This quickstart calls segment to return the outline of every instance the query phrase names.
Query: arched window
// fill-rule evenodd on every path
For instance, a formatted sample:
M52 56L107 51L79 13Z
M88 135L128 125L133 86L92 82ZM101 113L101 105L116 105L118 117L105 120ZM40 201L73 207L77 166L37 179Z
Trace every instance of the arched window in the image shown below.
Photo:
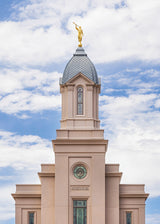
M83 115L83 88L82 87L78 87L77 90L77 114L79 115Z

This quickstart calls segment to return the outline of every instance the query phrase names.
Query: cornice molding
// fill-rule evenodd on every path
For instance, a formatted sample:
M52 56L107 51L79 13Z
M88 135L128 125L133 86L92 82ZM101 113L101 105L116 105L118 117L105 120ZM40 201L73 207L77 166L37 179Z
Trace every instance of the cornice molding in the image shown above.
M38 172L38 176L41 177L55 177L55 173L51 172L53 173L49 172Z
M110 172L112 173L105 173L105 176L108 177L121 177L122 176L122 172L118 172L114 173Z
M31 193L25 192L27 193L17 193L11 194L14 199L19 198L41 198L41 193Z
M120 198L143 198L147 199L149 195L150 194L144 193L120 193Z

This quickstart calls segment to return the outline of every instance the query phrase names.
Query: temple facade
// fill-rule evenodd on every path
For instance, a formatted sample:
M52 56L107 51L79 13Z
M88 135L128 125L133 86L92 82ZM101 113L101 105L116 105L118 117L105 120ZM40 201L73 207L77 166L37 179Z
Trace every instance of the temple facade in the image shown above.
M60 90L62 97L62 109L61 128L57 131L57 135L56 139L52 141L55 158L55 164L41 164L41 170L38 174L41 184L37 185L16 185L16 192L12 195L15 201L15 210L16 224L145 224L145 201L149 195L144 192L144 185L136 185L120 184L122 174L119 170L119 164L105 164L105 157L107 150L108 140L104 140L104 130L100 129L99 110L99 96L101 89L101 81L98 77L95 67L90 60L82 47L78 47L75 53L66 66L63 76L60 80Z

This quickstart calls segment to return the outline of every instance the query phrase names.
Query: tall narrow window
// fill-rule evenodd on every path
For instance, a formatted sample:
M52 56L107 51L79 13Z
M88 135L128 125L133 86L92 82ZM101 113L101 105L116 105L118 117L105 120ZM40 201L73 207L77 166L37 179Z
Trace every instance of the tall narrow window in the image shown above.
M132 220L131 221L132 218L132 213L130 212L126 212L126 224L132 224L132 221L131 223Z
M87 201L85 200L74 200L73 203L73 224L87 224Z
M83 88L82 87L78 87L77 92L77 113L78 115L82 115L83 113Z
M34 224L34 212L29 212L29 224Z

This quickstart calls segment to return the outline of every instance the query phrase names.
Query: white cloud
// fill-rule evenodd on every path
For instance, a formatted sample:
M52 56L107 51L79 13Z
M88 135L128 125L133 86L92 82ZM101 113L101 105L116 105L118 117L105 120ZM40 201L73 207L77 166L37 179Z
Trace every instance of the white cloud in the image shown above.
M5 113L10 114L15 114L20 117L19 113L28 111L33 112L38 112L44 110L54 110L59 108L61 102L59 92L59 77L61 77L61 74L54 72L49 73L31 69L19 70L3 69L0 73L0 79L4 81L0 83L0 91L1 95L0 100L0 110ZM21 114L21 118L25 119L29 115Z
M115 91L121 93L118 95L121 95L123 91L126 95L143 94L154 93L158 94L159 93L160 85L160 74L159 70L155 69L140 69L137 68L133 69L128 69L115 73L108 75L103 74L102 81L103 92L108 93L112 92L114 95Z
M118 60L138 60L158 62L160 58L159 52L160 48L159 42L160 30L160 16L159 11L160 5L159 1L153 0L143 1L139 2L138 0L133 1L127 0L124 7L121 5L122 1L117 0L113 1L85 1L81 4L77 1L58 1L54 2L41 0L42 1L30 1L30 3L25 6L18 6L19 13L17 16L17 21L0 22L0 50L0 60L3 62L19 65L45 65L49 63L61 61L71 56L73 52L73 47L77 45L77 34L72 23L74 21L82 25L85 34L83 42L87 49L89 56L93 57L95 63L111 62Z
M78 0L74 0L69 1L65 0L54 0L56 1L52 2L49 0L38 0L40 1L34 0L30 0L29 4L27 4L22 7L18 7L19 13L19 18L23 19L32 18L38 19L43 17L43 21L47 19L48 18L53 18L53 15L59 16L59 19L63 19L67 16L69 15L80 14L80 13L88 11L90 9L102 6L111 8L115 6L116 5L121 5L122 2L126 2L127 1L117 0L107 0L109 1L101 0L84 0L80 5ZM49 23L51 23L51 24L55 23L55 21Z
M160 222L160 214L149 214L151 215L147 215L146 220L146 224L159 224Z
M11 192L14 192L15 190L15 186L7 185L2 187L0 187L0 193L1 191L0 198L0 221L7 220L13 218L14 218L15 214L14 204L14 200L11 199Z
M11 21L7 22L0 22L0 40L1 38L0 47L1 51L0 52L0 58L1 62L6 63L10 63L16 65L44 65L48 63L58 62L61 58L61 61L69 50L71 51L71 45L72 41L69 40L70 36L64 33L60 28L56 27L51 27L46 30L42 27L35 28L33 23L29 23L34 21L22 22L14 22Z
M122 96L115 97L113 96L100 96L100 100L103 101L105 101L106 104L104 104L100 107L104 114L105 113L109 114L109 116L116 117L118 118L119 117L123 118L125 121L126 119L128 120L134 116L137 116L137 113L150 111L150 105L151 107L153 103L153 99L154 101L157 99L157 95L156 94L152 94L140 95L135 94L133 95L129 95L128 97Z
M159 96L155 94L148 94L142 95L137 94L126 97L118 97L102 96L100 109L102 117L103 117L102 122L104 129L105 127L106 136L109 140L109 147L108 151L106 155L106 159L108 163L120 163L120 169L123 173L122 183L146 183L146 189L150 194L152 196L156 196L160 195L160 191L159 187L160 183L160 179L157 178L157 174L160 170L159 162L160 160L160 134L160 125L159 127L160 115L159 110L154 110L154 105Z
M12 69L2 69L0 72L0 80L4 80L0 84L0 93L3 94L7 93L11 93L15 91L20 90L27 88L34 88L34 92L36 89L42 92L43 91L48 93L49 92L59 92L59 79L62 75L61 73L55 72L44 72L40 70L36 69L16 69L18 70Z
M32 170L38 168L41 163L46 162L53 162L53 158L54 158L52 150L51 142L45 139L40 138L39 136L27 135L23 136L17 135L14 133L4 131L0 131L0 146L1 150L0 165L1 167L5 167L9 166L15 169L25 169Z
M158 108L160 108L160 99L158 99L155 103L155 107Z
M159 31L160 23L154 23L159 17L158 9L160 6L158 1L148 1L150 4L143 3L137 11L135 9L135 5L139 4L139 1L131 1L132 3L128 7L124 7L119 9L101 7L90 10L85 14L83 18L79 16L74 19L80 22L84 28L86 34L85 41L88 46L88 50L89 54L93 57L95 61L99 63L108 62L119 60L135 60L154 61L158 62L159 58L159 42L158 38L160 35ZM141 7L144 6L145 10ZM68 21L71 23L71 20ZM150 6L154 5L154 7Z
M59 108L60 106L60 95L56 95L46 96L42 94L39 94L33 93L29 91L18 91L16 92L11 94L3 97L0 101L0 110L5 113L9 114L13 114L17 115L18 113L25 112L39 112L45 110L55 110ZM28 117L23 116L22 118L26 118Z

